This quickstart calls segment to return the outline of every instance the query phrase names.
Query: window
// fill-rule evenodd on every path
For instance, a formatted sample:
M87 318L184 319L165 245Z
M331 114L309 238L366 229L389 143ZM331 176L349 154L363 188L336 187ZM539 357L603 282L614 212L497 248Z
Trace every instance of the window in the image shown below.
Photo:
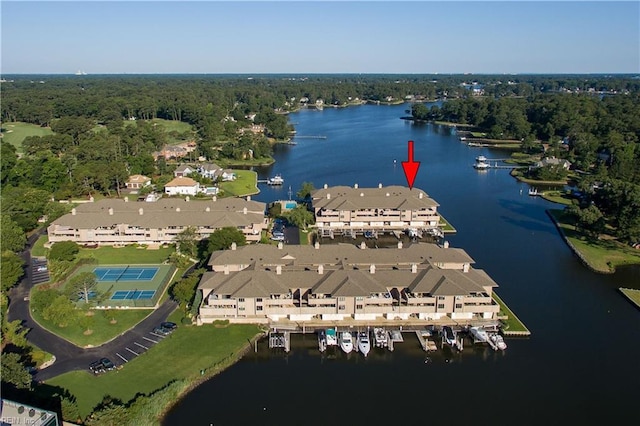
M262 302L262 298L257 298L256 301L257 303L261 303Z
M463 305L459 303L456 303L455 306L456 309L462 309Z
M345 297L339 297L338 300L340 301L344 301L345 299Z
M241 303L245 301L245 299L244 298L240 298L239 297L238 302L242 302Z
M346 305L339 305L338 308L340 310L344 310L346 309L345 306Z
M243 311L246 309L243 307L239 307L238 309L239 311Z
M257 311L261 311L263 310L263 306L257 306L256 309Z
M356 307L356 309L363 309L363 305L361 304L357 304Z
M438 298L437 296L438 300L445 300L445 296L438 296Z
M444 309L445 305L444 307L444 304L438 304L437 307L439 309Z

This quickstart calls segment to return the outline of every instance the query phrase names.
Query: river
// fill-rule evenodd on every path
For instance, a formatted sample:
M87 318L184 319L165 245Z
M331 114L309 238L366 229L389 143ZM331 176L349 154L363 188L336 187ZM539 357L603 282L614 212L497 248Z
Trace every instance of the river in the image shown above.
M258 170L260 180L280 173L286 181L282 187L263 186L254 199L267 202L288 198L289 185L294 194L305 180L314 184L375 186L406 183L400 162L407 159L407 140L415 141L415 161L422 161L414 186L424 190L440 204L439 211L459 232L447 238L453 247L463 248L475 259L475 267L483 269L501 286L495 290L533 333L529 338L507 338L508 349L502 354L482 348L466 347L462 354L440 349L428 362L415 337L405 333L405 342L397 344L394 352L373 351L366 360L356 353L319 355L315 335L297 336L288 355L270 351L265 342L231 368L195 389L174 407L165 419L163 425L314 425L415 424L419 423L516 425L535 424L626 425L638 422L637 404L640 387L640 312L617 291L618 287L640 288L640 268L627 267L610 276L592 273L580 263L560 237L544 211L558 207L538 197L528 197L527 186L510 177L507 170L476 171L472 166L477 155L503 159L509 154L492 148L471 148L460 142L451 128L400 120L408 106L362 106L339 109L303 110L290 115L299 136L327 136L323 139L298 138L297 145L276 147L275 164Z

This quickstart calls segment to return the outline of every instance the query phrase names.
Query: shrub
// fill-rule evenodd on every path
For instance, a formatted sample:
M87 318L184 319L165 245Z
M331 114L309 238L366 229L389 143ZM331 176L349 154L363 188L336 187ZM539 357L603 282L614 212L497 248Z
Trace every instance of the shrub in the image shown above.
M69 262L74 260L76 255L79 253L79 246L75 242L69 241L62 241L54 244L49 253L49 260L69 261Z

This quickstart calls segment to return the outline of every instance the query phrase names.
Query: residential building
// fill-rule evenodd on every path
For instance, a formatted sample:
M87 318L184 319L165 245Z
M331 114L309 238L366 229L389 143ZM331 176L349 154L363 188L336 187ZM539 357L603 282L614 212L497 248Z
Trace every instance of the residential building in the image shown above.
M188 195L195 196L200 190L200 184L196 181L190 178L186 177L177 177L172 180L165 185L165 193L168 195Z
M559 159L553 156L544 158L536 163L535 164L535 168L550 166L560 166L565 170L569 170L572 164L572 163L565 159Z
M178 166L174 172L174 176L177 177L186 177L193 173L197 171L196 167L185 164L182 164Z
M484 271L472 268L473 259L463 250L427 243L416 243L407 247L371 249L348 244L304 246L285 246L280 243L277 247L270 245L232 246L230 250L213 252L209 262L210 271L204 273L198 288L202 292L203 302L199 309L199 322L208 323L217 321L266 323L285 319L298 322L313 321L374 320L495 320L500 306L492 299L492 291L497 285Z
M197 166L197 172L202 176L214 180L220 175L222 174L223 170L221 167L213 163L205 163Z
M188 227L194 227L199 238L205 238L215 231L224 227L233 227L242 231L248 242L260 241L261 231L267 227L267 220L264 215L266 203L236 198L200 200L171 199L163 198L153 202L131 202L119 199L106 199L91 203L82 204L72 209L72 212L52 222L48 229L49 242L72 241L83 244L117 245L130 244L161 244L173 242L176 235L183 231Z
M425 230L437 230L440 225L440 217L437 211L439 204L432 199L423 191L416 188L411 189L401 186L394 186L384 187L380 185L376 188L359 188L357 184L352 187L343 186L329 187L325 185L323 189L317 190L312 193L312 206L316 219L316 226L322 236L328 236L334 233L345 233L370 230L383 232L404 231L408 229Z
M131 175L126 183L126 188L131 189L141 189L147 186L151 185L151 178L147 177L143 175L135 174L136 175Z

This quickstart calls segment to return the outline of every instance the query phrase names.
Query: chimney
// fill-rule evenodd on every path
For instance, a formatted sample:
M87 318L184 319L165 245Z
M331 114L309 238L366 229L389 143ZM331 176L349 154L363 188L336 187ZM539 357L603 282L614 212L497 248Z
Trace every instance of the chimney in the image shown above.
M331 198L330 193L328 193L327 192L326 197L327 200Z
M402 249L403 248L403 244L402 241L399 241L397 245L398 250L399 249Z
M379 183L378 186L379 190L380 189L383 187L382 183Z
M232 242L231 246L231 250L233 251L237 249L237 245L236 242Z
M317 240L314 244L314 247L317 251L320 247L320 245L318 241Z
M248 211L246 206L245 208L244 206L243 210L243 214L246 215Z
M363 240L360 245L360 249L364 249L363 250L367 248L366 244Z
M324 189L328 189L328 185L325 183L323 187Z
M388 197L391 195L387 192L385 195Z
M76 212L76 208L72 208L71 213L71 214L75 216L77 211ZM109 214L113 214L112 211L111 207L109 210Z
M358 184L356 184L358 183L354 184L354 188L357 189L358 189Z
M215 202L217 201L217 196L214 195L212 198L212 201Z
M229 267L228 265L224 265L223 271L225 275L228 275L229 273Z
M463 266L463 271L464 273L468 273L470 268L470 264L468 263L464 263Z
M251 201L251 197L249 194L246 198L247 201Z
M360 197L364 197L364 193L361 192L360 195Z
M180 207L177 207L176 210L176 212L180 212L181 211Z
M371 274L375 274L375 272L376 268L374 264L371 264L369 270Z
M139 208L139 215L143 215L143 208Z
M443 246L445 249L449 248L449 243L446 239L443 244Z
M277 265L276 268L276 275L281 275L282 273L282 267L281 265Z
M422 199L423 198L423 194L421 191L419 194L419 199Z
M412 262L411 268L411 272L415 274L416 272L417 274L417 264L413 263Z
M114 211L112 207L109 207L108 211L109 215L113 215L114 213ZM75 209L73 209L73 214L75 214Z
M190 201L190 197L188 195L185 197L185 201L188 202Z
M205 209L206 212L210 212L210 208L208 205Z
M124 198L124 202L127 203L129 200L128 196L125 196Z
M318 274L322 275L324 271L324 268L322 264L320 266L319 264L317 271L318 269Z
M283 248L283 243L281 242L279 242L277 247L278 247L279 250L282 250Z

